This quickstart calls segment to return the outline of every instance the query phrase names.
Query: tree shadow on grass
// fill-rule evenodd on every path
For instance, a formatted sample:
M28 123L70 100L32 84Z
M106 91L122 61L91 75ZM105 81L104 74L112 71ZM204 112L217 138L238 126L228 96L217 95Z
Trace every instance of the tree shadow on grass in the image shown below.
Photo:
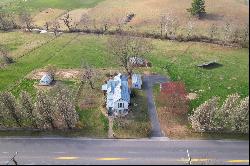
M205 14L202 18L202 20L206 20L215 21L223 20L224 16L222 15L212 13L209 13Z

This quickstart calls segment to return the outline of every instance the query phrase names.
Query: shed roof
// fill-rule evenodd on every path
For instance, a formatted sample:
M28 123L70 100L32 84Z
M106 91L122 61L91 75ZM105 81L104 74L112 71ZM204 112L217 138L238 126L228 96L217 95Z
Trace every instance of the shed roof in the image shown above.
M53 80L52 76L50 74L47 74L43 75L43 76L40 81L40 84L49 85Z
M132 84L142 84L142 79L140 74L133 74L132 77Z

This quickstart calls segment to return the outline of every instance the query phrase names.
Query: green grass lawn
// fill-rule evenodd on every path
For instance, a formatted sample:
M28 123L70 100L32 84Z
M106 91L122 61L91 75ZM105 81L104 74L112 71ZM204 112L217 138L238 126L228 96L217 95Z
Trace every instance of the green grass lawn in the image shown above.
M28 0L25 4L31 8L36 9L56 8L65 9L85 8L89 8L93 7L103 0Z
M143 138L148 137L150 136L151 126L149 118L147 105L146 94L141 89L140 91L136 90L136 96L133 98L131 98L131 109L126 117L122 118L115 119L114 121L113 130L116 138Z
M248 49L226 48L218 46L208 44L196 43L187 43L165 42L156 41L155 44L157 46L153 54L155 54L150 59L153 63L153 71L161 73L165 75L169 75L173 81L182 81L186 84L186 89L188 93L192 92L197 93L199 97L195 100L190 103L190 110L198 106L205 101L209 99L213 96L217 96L221 97L221 101L225 99L227 95L238 92L242 97L249 95L249 75L248 77L249 58ZM196 67L199 64L211 60L216 60L223 66L216 68L208 70Z
M95 6L100 2L104 0L27 0L26 2L22 2L21 6L22 5L28 8L33 11L46 9L49 8L66 9L70 10L80 8L91 8ZM0 4L8 4L15 9L17 4L20 5L18 2L21 2L17 0L1 0ZM17 8L20 9L22 8Z

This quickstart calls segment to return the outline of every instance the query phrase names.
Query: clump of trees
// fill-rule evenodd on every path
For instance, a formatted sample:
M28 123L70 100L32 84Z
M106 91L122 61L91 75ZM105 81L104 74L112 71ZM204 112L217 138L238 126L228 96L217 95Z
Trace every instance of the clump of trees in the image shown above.
M197 108L193 110L193 115L190 116L189 119L191 123L193 129L198 132L215 132L213 131L228 132L249 133L249 97L248 97L241 99L239 95L237 94L233 94L228 96L221 107L219 107L219 99L218 97L214 97L211 99L202 104Z
M160 29L161 37L166 36L164 37L169 37L171 35L176 35L176 32L179 26L179 23L176 16L174 16L174 14L170 12L170 13L163 14L161 17L160 22Z
M30 12L26 10L22 10L24 11L20 12L19 17L20 22L24 24L27 29L27 30L31 32L31 31L33 27L33 20Z
M16 26L16 25L13 14L5 12L1 12L0 10L0 30L9 31L17 27Z
M48 129L72 129L76 128L76 125L79 119L78 114L74 105L74 98L71 91L65 87L61 86L54 89L52 94L47 93L40 91L37 94L34 100L31 95L27 92L21 92L18 99L13 96L10 92L4 92L0 94L0 127L9 128L17 127L20 128L29 128L45 130Z
M186 10L191 14L191 15L196 16L200 19L201 18L206 14L205 7L205 0L193 0L192 5L192 7Z
M116 35L112 37L109 38L107 42L107 46L108 52L112 54L117 61L118 64L124 68L129 76L132 76L133 70L135 66L134 65L130 63L130 59L134 57L140 58L144 58L145 56L151 52L153 47L151 41L148 39L147 39L140 37L134 37L127 35L124 34L120 35Z

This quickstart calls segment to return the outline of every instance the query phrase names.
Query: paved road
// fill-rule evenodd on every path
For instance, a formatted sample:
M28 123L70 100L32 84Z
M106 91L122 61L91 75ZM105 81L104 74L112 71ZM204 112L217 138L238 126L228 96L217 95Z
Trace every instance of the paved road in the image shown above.
M144 88L147 94L147 98L148 106L149 115L151 123L151 129L152 127L151 133L151 137L160 137L164 136L164 135L160 127L160 123L159 122L153 97L152 86L157 83L160 83L169 81L170 80L165 77L163 77L159 75L152 75L148 76L144 76L143 82Z
M126 140L102 139L70 138L0 138L0 165L6 164L6 163L17 150L18 154L16 158L15 158L18 164L47 164L95 164L161 164L186 164L188 160L186 152L188 148L192 160L192 164L249 164L249 141L219 141L213 140L205 141L207 140L185 141L165 140L161 138L155 139Z

